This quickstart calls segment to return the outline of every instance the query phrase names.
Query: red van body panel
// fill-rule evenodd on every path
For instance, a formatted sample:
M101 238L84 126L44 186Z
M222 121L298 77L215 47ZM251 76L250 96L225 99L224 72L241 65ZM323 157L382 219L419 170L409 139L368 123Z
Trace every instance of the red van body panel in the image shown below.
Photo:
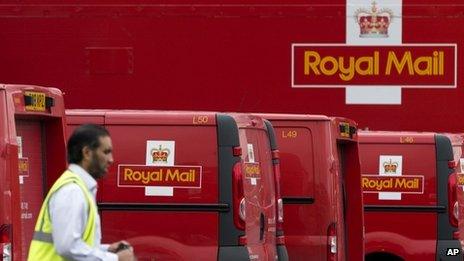
M337 249L335 260L360 260L363 256L363 226L362 197L359 185L359 159L357 159L357 150L356 135L348 135L345 141L342 141L338 125L342 119L337 118L332 120L326 116L318 115L267 114L256 114L271 121L276 132L276 138L279 145L281 172L281 191L284 202L284 230L287 248L290 260L328 260L329 249L328 242L329 237L328 232L331 226L335 225ZM349 219L357 219L349 227L345 221ZM345 120L349 126L356 127L355 122ZM345 146L350 153L344 151L340 148ZM347 146L340 145L345 142Z
M66 167L65 151L64 118L64 106L62 94L58 89L27 85L0 85L0 149L1 153L0 162L0 192L2 196L0 203L0 253L2 260L26 260L37 217L41 207L43 198L49 186L61 173Z
M139 259L182 260L207 260L227 258L234 248L244 246L246 255L233 254L239 259L276 260L275 223L275 207L271 151L269 145L269 140L262 118L243 114L230 114L226 116L235 126L235 132L224 133L219 113L209 112L141 111L68 110L68 136L76 126L85 123L103 124L109 131L113 142L115 163L109 170L108 176L99 182L98 202L101 213L103 235L105 242L126 238L133 244ZM127 186L123 184L129 172L121 173L122 167L129 166L145 169L154 167L148 165L147 145L150 141L171 142L175 145L166 148L173 154L174 166L184 166L201 167L201 180L199 185L191 187L174 186L170 195L152 194L149 190L158 189L148 181L137 186ZM235 195L232 189L235 183L233 168L241 172L241 182L245 206L246 215L243 230L235 226L235 218L239 219L233 200ZM230 154L234 151L236 160L228 168L224 156L224 149ZM258 168L258 177L247 176L247 165ZM223 138L237 140L234 146L220 145ZM235 252L245 251L241 249Z
M456 260L446 255L447 250L457 246L459 241L453 239L453 234L458 228L450 225L449 218L450 203L449 186L455 177L453 161L453 151L452 144L447 136L433 133L359 131L362 184L364 193L366 240L366 260L373 260L395 256L407 260L433 260L441 258L448 260Z
M364 230L363 191L360 185L361 181L357 131L357 123L353 120L342 117L331 117L332 135L334 141L334 151L337 155L338 164L336 169L341 180L344 193L340 193L341 198L343 203L345 220L344 227L340 226L338 229L343 229L346 234L345 250L347 254L347 260L362 260L364 255Z
M237 123L239 129L240 143L242 151L242 160L245 170L245 178L243 182L245 198L248 199L246 210L246 224L247 244L253 246L258 246L264 244L266 248L253 247L259 251L259 256L263 259L272 260L277 257L276 244L276 210L274 177L271 150L268 134L263 120L258 117L246 114L235 114L231 114ZM255 176L255 173L250 173L248 169L253 169L259 167L259 176ZM253 251L249 247L250 255L253 255ZM264 224L264 231L259 231L263 229Z
M456 171L454 183L455 183L454 193L450 196L455 198L450 200L453 205L453 209L450 209L451 213L450 218L453 222L457 222L458 226L458 230L454 234L454 238L459 240L461 247L461 251L464 250L464 156L463 152L464 142L464 138L462 133L444 133L443 135L447 136L450 140L453 147L453 158ZM455 207L453 202L457 202Z

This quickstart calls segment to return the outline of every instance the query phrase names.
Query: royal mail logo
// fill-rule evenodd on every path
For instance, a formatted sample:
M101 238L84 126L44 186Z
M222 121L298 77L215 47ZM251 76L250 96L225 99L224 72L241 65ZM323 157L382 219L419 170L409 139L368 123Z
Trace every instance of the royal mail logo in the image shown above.
M167 148L163 148L160 144L158 148L154 148L151 150L152 160L153 158L153 163L160 162L167 162L170 152L171 151Z
M393 176L367 175L362 175L362 186L364 194L365 193L394 192L399 192L407 194L424 194L424 176L415 175Z
M244 162L244 167L245 177L248 178L260 178L261 174L261 171L259 163L255 162L255 163L246 162L245 164Z
M158 166L136 165L118 165L118 186L141 187L153 186L185 188L200 188L201 186L202 166Z
M30 175L29 174L29 165L28 158L18 158L18 165L19 175L26 176Z
M360 29L360 33L359 36L362 38L384 38L388 37L388 29L390 25L393 21L393 10L386 8L379 9L376 2L374 1L370 10L363 8L357 9L354 16Z
M392 174L396 174L397 169L398 167L398 163L396 162L392 162L391 158L389 162L384 162L383 165L385 173Z
M456 177L457 179L457 185L460 186L464 186L464 174L462 173L458 173Z
M324 45L310 44L293 44L292 67L292 87L334 87L357 86L373 86L377 85L390 86L398 86L414 88L456 88L456 44L450 44L408 44L393 46L352 46L341 44L328 44Z

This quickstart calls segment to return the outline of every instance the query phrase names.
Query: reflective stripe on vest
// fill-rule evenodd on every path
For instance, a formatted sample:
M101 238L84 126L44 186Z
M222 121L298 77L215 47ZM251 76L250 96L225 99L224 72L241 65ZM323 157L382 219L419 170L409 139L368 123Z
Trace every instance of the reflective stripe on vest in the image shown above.
M33 237L29 251L28 261L51 260L53 261L66 260L58 254L54 248L52 234L52 228L48 208L49 201L52 195L63 186L70 183L74 183L80 187L84 194L88 205L88 217L85 229L82 236L83 241L88 245L92 247L94 245L95 233L95 219L97 216L97 208L92 196L85 184L79 176L67 170L60 177L54 184L48 193L42 205L36 224Z
M47 233L40 231L35 231L33 236L33 240L45 242L49 243L53 243L52 233Z

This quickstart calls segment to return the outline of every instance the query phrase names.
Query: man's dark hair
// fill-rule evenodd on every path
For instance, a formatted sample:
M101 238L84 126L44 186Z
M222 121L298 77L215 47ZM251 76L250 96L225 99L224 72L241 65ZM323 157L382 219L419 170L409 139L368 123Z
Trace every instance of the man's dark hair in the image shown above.
M98 125L92 124L84 124L75 129L68 141L67 146L68 162L77 164L81 163L83 158L82 149L87 145L92 151L100 146L99 138L109 136L109 132L103 127Z

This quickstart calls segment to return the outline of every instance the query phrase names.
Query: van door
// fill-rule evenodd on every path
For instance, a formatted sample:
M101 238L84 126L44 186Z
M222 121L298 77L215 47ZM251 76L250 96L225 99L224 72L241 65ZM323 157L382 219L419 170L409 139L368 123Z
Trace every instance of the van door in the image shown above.
M311 129L304 127L288 127L283 124L279 125L274 123L274 128L276 132L277 141L279 145L281 174L281 191L284 202L284 231L290 260L303 260L307 257L313 260L323 260L326 242L325 238L327 231L327 222L331 220L331 213L330 209L325 209L330 206L326 188L328 175L315 176L317 166L321 166L323 164L314 164L314 137ZM325 140L322 135L318 135L318 144L323 144ZM321 149L319 155L326 155ZM315 187L316 182L319 184L317 190ZM321 146L324 148L328 146Z
M437 161L435 144L416 141L412 143L365 143L360 145L360 156L362 169L365 209L366 243L366 253L373 253L380 247L387 253L391 253L402 257L408 260L430 260L435 257L435 250L437 246L437 220L442 208L437 202L437 186ZM380 174L384 176L390 175L395 179L379 191L371 185ZM409 188L397 184L414 178L419 181ZM404 246L408 245L407 249L399 249L398 246ZM374 256L372 260L378 260ZM381 246L377 242L382 242Z
M18 145L18 157L20 193L21 222L22 230L21 236L22 246L22 260L26 260L29 246L31 241L37 216L40 210L44 194L44 171L45 165L43 147L42 123L38 120L15 120Z
M274 260L276 257L276 247L275 236L276 230L275 191L272 164L271 150L267 133L264 129L239 128L240 144L242 148L242 158L244 166L244 192L246 203L246 229L247 245L251 260Z
M45 189L50 188L52 184L61 174L66 167L66 150L64 132L64 105L61 91L57 89L25 85L0 85L0 110L2 114L0 126L0 145L2 152L0 167L2 201L0 209L0 248L3 248L3 260L26 260L37 217L42 203Z
M338 250L340 253L339 255L343 257L342 259L346 259L347 255L347 249L346 247L349 241L346 233L345 227L347 216L348 208L347 189L346 179L347 181L346 168L346 155L345 148L344 144L337 143L337 148L338 162L336 170L338 172L335 176L339 178L334 180L339 183L338 188L336 195L338 203L340 206L337 210L337 237L337 241Z

